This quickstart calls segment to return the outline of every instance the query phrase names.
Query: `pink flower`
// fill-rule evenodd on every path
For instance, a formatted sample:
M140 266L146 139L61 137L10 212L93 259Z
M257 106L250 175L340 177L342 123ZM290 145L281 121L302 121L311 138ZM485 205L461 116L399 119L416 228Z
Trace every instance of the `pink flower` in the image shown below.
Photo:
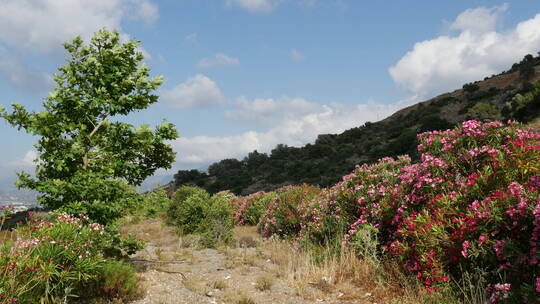
M504 240L498 240L494 242L494 248L498 260L504 260L505 258L504 254L503 249L505 242Z
M464 258L467 258L468 256L468 249L471 247L469 241L464 241L462 245L462 249L461 253Z
M479 244L480 246L484 244L487 240L489 238L485 235L483 234L479 236Z

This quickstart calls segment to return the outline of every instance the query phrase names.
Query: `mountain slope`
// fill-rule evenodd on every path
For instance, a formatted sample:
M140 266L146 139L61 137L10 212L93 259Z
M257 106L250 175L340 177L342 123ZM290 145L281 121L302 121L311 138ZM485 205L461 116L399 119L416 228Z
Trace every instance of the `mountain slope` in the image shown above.
M305 183L327 186L339 181L342 176L350 172L357 164L373 162L382 157L408 154L416 158L416 134L425 131L447 129L468 119L487 120L506 120L510 119L525 122L532 121L540 116L540 56L527 55L520 63L514 64L510 70L474 83L465 84L462 89L456 90L400 110L384 120L373 123L367 122L362 126L350 129L340 134L329 134L319 135L315 143L300 147L289 147L285 145L279 145L268 154L255 151L251 152L242 160L226 159L211 165L206 173L196 170L180 170L169 185L171 191L184 184L197 185L211 192L230 190L238 194L247 194L262 190L271 190L285 185Z

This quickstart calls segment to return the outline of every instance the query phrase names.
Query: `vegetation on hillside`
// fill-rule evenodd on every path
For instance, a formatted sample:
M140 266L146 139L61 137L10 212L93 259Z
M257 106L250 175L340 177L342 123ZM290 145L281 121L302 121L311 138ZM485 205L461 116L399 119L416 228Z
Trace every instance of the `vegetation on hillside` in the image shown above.
M535 69L540 63L540 56L527 55L520 63L516 63L510 70L480 82L465 84L461 90L446 94L404 109L384 120L372 123L368 122L362 126L350 129L338 135L330 134L320 135L314 143L301 147L290 147L280 144L268 154L254 151L241 160L227 159L211 164L206 172L195 170L179 170L171 184L171 192L182 185L193 185L201 187L212 193L227 190L244 195L261 191L273 190L286 185L296 185L304 183L326 187L338 182L342 176L351 171L357 164L372 163L383 157L395 157L405 154L409 155L416 161L419 156L416 150L416 134L420 132L449 129L464 121L474 119L483 121L512 120L526 123L540 116L540 82L531 82L539 77Z
M412 277L416 277L426 288L440 294L457 292L460 301L470 301L468 291L463 290L466 281L474 277L479 285L477 303L532 303L540 300L540 270L538 244L540 229L540 135L515 124L504 125L500 122L480 123L476 121L467 121L452 130L426 132L418 135L420 159L419 163L411 163L410 157L384 158L372 165L361 165L335 185L321 190L306 185L282 188L273 193L261 193L231 200L238 223L253 221L252 216L258 212L245 212L256 207L266 211L259 217L259 229L265 236L278 236L325 248L340 247L350 248L360 256L368 255L379 260L395 261Z

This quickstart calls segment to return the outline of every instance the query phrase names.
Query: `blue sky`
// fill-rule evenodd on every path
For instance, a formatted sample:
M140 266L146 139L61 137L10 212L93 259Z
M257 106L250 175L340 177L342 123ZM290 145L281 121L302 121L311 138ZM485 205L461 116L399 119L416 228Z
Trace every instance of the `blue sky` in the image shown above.
M172 144L178 154L173 171L159 174L170 174L181 168L203 168L212 162L229 157L242 157L254 149L267 152L279 143L297 146L312 142L320 133L338 133L368 121L376 121L409 104L458 88L463 84L504 70L527 54L540 52L540 1L404 1L303 0L0 0L0 103L6 106L17 101L32 109L39 109L42 98L50 91L51 76L63 62L65 55L60 44L78 35L88 38L100 27L117 28L126 39L139 39L153 74L165 76L165 84L159 89L160 102L149 109L128 117L130 122L157 124L164 118L176 125L182 137ZM35 139L0 122L0 183L12 183L16 169L32 171Z

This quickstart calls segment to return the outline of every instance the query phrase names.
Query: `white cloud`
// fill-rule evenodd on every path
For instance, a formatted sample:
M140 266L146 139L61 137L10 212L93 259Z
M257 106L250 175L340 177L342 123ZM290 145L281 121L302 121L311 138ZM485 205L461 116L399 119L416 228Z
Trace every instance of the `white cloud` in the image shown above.
M38 157L38 155L36 151L30 150L31 151L27 151L23 159L15 160L7 163L7 166L12 168L23 169L27 169L34 168L35 166L35 161Z
M174 149L178 154L175 168L197 168L225 158L242 158L255 149L261 152L269 152L278 144L286 144L290 146L302 146L315 140L319 134L340 133L350 128L359 126L368 121L374 121L382 119L404 106L408 105L411 101L406 101L388 105L371 102L354 106L346 106L335 103L328 105L313 103L301 98L290 98L284 97L279 99L256 99L252 101L241 99L237 104L238 109L227 112L228 118L251 120L266 119L266 123L272 123L272 127L263 132L249 131L240 134L222 137L199 136L190 138L181 138L173 142ZM272 116L265 118L265 114Z
M203 68L207 68L223 66L230 66L239 65L240 63L239 59L232 57L230 57L222 53L217 53L212 57L204 58L199 61L197 65L198 67Z
M225 112L225 117L229 119L248 122L255 122L267 125L274 125L284 120L292 120L300 118L311 113L320 112L324 110L324 106L320 104L309 102L302 98L296 98L282 97L278 99L274 99L270 98L266 99L258 98L250 101L243 97L236 100L236 108Z
M301 52L296 49L291 49L291 50L289 54L290 58L295 62L298 63L305 61L306 59L305 55L301 53Z
M492 8L488 8L482 7L474 9L468 9L463 12L458 16L454 22L449 25L450 29L462 31L470 31L474 32L483 33L495 30L498 21L502 13L504 13L508 8L508 4L504 4L501 6L497 6Z
M498 7L467 10L460 14L449 27L458 31L457 35L444 35L437 38L416 43L411 51L404 55L389 71L395 82L413 93L424 97L428 97L461 87L465 83L481 79L487 76L499 73L507 69L514 63L519 61L528 53L534 54L540 50L540 13L528 20L521 22L514 28L502 31L496 31L496 25L499 17L508 7L504 5Z
M134 7L136 12L136 16L137 18L142 20L148 24L150 24L156 21L159 15L159 11L157 5L147 0L131 0L132 2L135 6Z
M0 45L0 76L13 86L26 91L35 92L39 92L48 89L53 83L52 77L50 74L33 70L28 67L18 58L12 55L4 48Z
M251 12L269 12L274 10L284 0L226 0L226 4L230 6L237 6L245 9Z
M177 85L173 88L162 92L161 97L167 102L178 108L199 108L206 107L222 103L224 101L224 97L216 83L205 75L199 74L189 78L184 82Z
M105 27L112 29L120 29L122 19L126 17L140 19L148 23L153 22L157 17L157 7L149 0L96 0L90 1L82 0L3 0L0 3L0 40L14 47L41 53L47 53L61 48L61 43L72 39L77 35L87 38L100 28Z

